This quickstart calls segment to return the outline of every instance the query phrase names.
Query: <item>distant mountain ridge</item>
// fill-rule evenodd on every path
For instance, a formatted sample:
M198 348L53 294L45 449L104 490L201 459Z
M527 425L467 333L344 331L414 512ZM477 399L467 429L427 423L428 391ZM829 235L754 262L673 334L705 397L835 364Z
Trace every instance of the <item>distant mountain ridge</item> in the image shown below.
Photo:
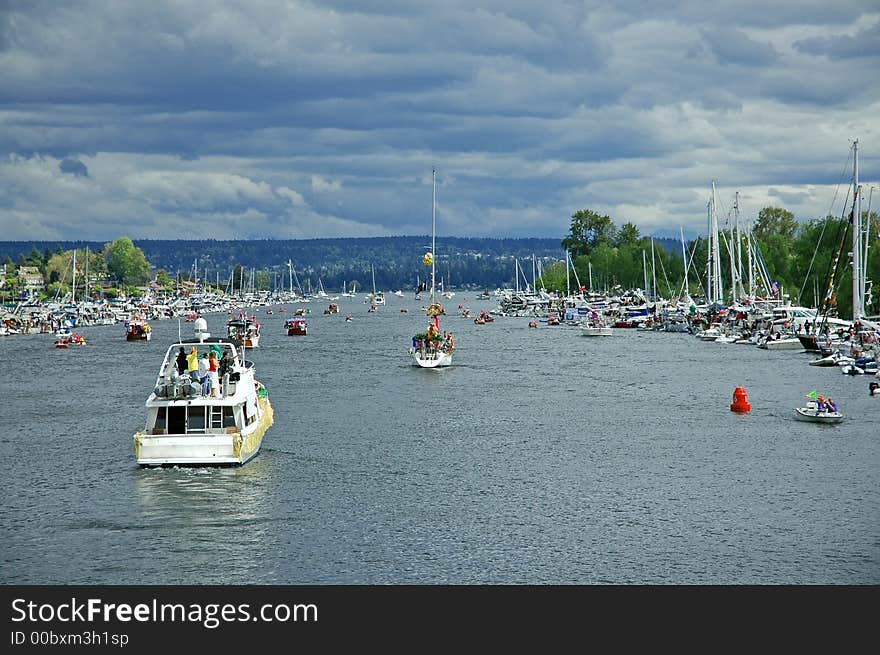
M300 283L315 288L319 277L328 293L356 281L358 289L368 290L372 285L371 264L375 271L377 289L415 289L417 277L425 281L430 271L422 262L423 254L430 249L431 235L413 236L367 237L284 240L164 240L132 239L155 268L165 270L172 276L191 277L197 264L199 277L222 281L227 280L235 265L267 272L277 284L289 285L287 261L290 260ZM560 238L507 238L443 237L436 240L435 267L437 282L444 281L447 287L495 288L501 286L516 286L514 258L518 259L527 281L531 281L531 261L533 256L545 266L554 261L564 261L565 255ZM20 255L26 256L35 248L38 252L89 248L93 251L104 249L106 242L88 241L42 240L38 241L0 241L0 262L8 256L16 263ZM670 250L681 245L676 239L655 239L655 243Z

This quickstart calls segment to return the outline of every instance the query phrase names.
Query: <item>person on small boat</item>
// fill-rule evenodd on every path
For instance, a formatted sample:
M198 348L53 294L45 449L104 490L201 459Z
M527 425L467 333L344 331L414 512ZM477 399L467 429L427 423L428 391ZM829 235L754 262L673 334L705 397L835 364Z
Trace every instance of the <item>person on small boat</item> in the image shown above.
M824 398L821 394L817 398L817 414L826 412L826 406Z
M829 396L826 402L826 410L830 413L837 413L838 409L837 404L833 401L832 397Z

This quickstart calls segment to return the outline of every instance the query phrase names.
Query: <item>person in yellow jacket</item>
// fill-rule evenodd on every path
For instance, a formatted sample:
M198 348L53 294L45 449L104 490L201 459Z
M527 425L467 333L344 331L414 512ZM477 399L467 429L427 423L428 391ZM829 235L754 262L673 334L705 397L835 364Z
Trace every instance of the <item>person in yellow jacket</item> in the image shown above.
M187 371L194 382L199 382L198 359L198 353L197 349L194 345L186 358L187 362Z

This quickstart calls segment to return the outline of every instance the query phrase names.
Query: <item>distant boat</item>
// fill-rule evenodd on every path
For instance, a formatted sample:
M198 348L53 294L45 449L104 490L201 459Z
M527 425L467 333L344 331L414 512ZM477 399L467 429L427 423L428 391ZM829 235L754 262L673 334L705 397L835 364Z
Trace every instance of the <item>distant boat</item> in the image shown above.
M134 318L126 323L126 341L150 341L151 337L151 328L149 323L143 318Z
M580 326L581 332L583 336L613 336L613 330L612 326L599 324L595 325L585 324Z
M240 318L229 320L227 323L227 338L238 347L255 348L259 347L260 337L260 325L253 316L240 315Z
M801 421L820 423L827 423L831 424L838 423L844 418L830 397L826 401L821 395L817 395L817 391L813 391L805 396L808 400L805 406L795 408L795 418Z
M86 343L84 336L79 333L75 333L71 334L67 333L58 334L54 344L54 348L66 349L74 345L85 345Z
M588 317L581 321L579 325L583 336L613 336L613 328L606 319L604 319L595 311L591 311Z
M410 351L413 357L414 364L422 368L437 368L451 366L454 347L454 339L452 334L440 331L440 315L444 314L442 307L439 302L435 302L435 254L436 232L436 194L435 171L432 169L432 232L431 251L423 257L423 262L431 267L430 303L426 311L429 321L428 329L422 333L418 333L413 337Z
M305 319L300 317L289 318L285 323L285 327L288 336L307 335L307 323Z
M371 304L371 311L375 311L374 307L380 305L385 305L386 301L384 293L380 291L376 292L375 279L375 272L372 264L371 263L372 285L372 292L366 296L364 302Z
M839 412L818 411L816 403L811 402L805 407L801 407L795 408L795 417L799 420L809 422L835 424L841 422L845 417Z

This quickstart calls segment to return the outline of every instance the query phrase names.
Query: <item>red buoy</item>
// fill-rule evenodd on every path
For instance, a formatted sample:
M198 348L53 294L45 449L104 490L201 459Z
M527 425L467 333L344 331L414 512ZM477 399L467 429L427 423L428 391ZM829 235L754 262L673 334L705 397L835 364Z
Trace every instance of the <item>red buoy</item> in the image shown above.
M733 397L733 402L730 406L731 411L739 413L748 413L750 410L750 405L747 399L747 395L743 387L738 387L734 390Z

